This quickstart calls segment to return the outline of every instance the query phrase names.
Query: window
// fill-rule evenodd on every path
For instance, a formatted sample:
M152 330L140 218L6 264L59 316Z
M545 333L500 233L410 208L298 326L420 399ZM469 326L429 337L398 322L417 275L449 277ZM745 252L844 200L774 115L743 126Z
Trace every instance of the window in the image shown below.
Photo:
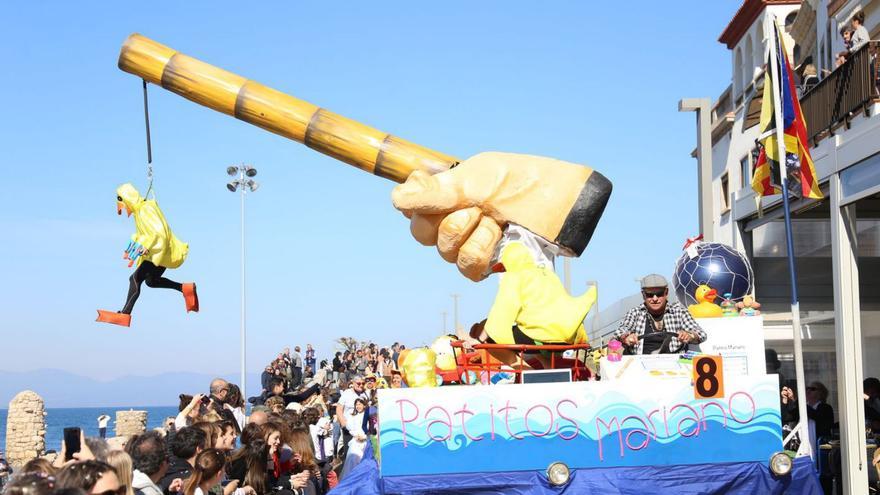
M730 209L729 200L729 185L728 174L724 173L721 178L721 200L720 204L721 208L721 214L727 213Z
M752 172L751 168L750 155L746 155L740 160L741 174L741 188L745 188L750 186L751 182L751 178Z
M785 17L784 24L786 31L789 31L796 18L798 14L798 10L794 10Z

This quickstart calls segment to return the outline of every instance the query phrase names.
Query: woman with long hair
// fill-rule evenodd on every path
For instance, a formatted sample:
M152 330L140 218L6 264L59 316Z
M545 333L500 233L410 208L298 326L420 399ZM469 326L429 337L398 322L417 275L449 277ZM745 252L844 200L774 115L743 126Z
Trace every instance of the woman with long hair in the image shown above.
M42 474L46 476L55 476L57 470L46 458L36 458L27 462L20 471L17 472L18 475L27 474Z
M293 466L292 473L301 477L307 480L306 489L306 493L310 493L323 494L328 490L314 455L314 450L308 429L303 427L293 429L290 433L289 445L293 453Z
M221 420L217 425L219 426L220 434L215 443L215 448L227 453L231 452L234 450L236 438L237 437L235 423L231 420Z
M204 432L206 437L205 446L209 448L218 449L218 444L220 441L222 434L222 430L218 423L201 421L193 424L192 427L200 430Z
M239 387L235 384L230 383L223 407L231 411L238 425L237 431L242 431L246 424L245 404L243 396Z
M88 460L69 464L61 470L56 478L55 489L78 488L92 495L105 494L113 491L115 495L125 495L124 488L121 484L113 467L106 463L94 460Z
M229 479L237 481L241 487L250 487L259 495L265 494L274 487L270 480L267 462L268 458L268 446L264 440L258 438L250 441L232 455L229 460L227 470Z
M263 495L277 491L281 493L289 493L288 489L298 490L306 487L305 495L316 493L307 489L308 477L302 473L291 476L288 472L276 477L270 461L269 447L263 439L254 439L244 447L235 452L230 460L228 470L229 478L235 481L246 490L252 490L257 495Z
M225 457L222 452L215 449L206 449L198 454L195 460L191 476L185 481L183 491L184 495L206 495L210 493L212 488L219 484L224 473L223 469L225 465Z
M17 473L10 482L4 486L3 495L52 495L55 488L55 478L42 472Z
M283 448L284 442L284 427L279 423L269 422L262 425L263 440L265 441L268 447L268 457L271 463L269 467L272 476L277 479L290 472L293 467L289 453L285 453Z
M125 490L125 495L134 495L133 484L132 486L133 468L132 459L125 451L117 450L111 450L107 456L107 463L113 467L121 484Z

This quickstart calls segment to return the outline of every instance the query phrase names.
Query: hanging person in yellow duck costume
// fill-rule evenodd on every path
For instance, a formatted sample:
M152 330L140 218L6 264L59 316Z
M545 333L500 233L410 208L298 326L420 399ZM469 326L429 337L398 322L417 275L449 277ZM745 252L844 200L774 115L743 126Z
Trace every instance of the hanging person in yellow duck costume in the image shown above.
M519 242L511 242L502 248L500 262L503 271L495 301L489 313L481 339L491 343L536 345L547 344L578 344L587 342L583 321L597 298L597 290L594 286L581 296L575 297L570 296L551 267L536 264L533 254L526 246ZM491 350L492 356L507 364L513 365L517 363L516 352L504 350Z
M140 293L141 284L145 282L149 287L173 289L183 293L187 311L199 311L199 306L195 283L180 283L161 277L167 268L178 268L184 261L188 252L188 244L181 242L172 232L155 200L149 200L140 196L139 192L129 182L117 188L117 214L121 215L123 208L129 216L134 215L136 231L131 237L131 242L123 257L130 260L129 265L137 264L135 271L131 276L128 294L123 310L117 312L98 310L98 321L129 327L131 319L131 313Z

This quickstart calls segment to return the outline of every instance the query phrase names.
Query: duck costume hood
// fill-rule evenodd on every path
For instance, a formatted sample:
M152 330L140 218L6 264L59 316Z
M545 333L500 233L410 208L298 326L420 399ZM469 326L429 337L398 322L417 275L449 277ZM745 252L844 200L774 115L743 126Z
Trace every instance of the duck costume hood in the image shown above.
M148 200L142 197L133 185L127 183L117 187L117 213L121 215L124 208L129 216L134 215L136 232L130 237L132 241L138 243L144 247L146 254L138 259L138 266L145 258L157 266L173 269L180 266L186 258L188 251L188 244L181 242L172 232L155 200Z
M597 297L596 287L592 287L584 294L578 297L570 296L553 270L536 264L531 252L521 242L512 242L503 248L500 259L505 271L501 278L497 295L489 314L485 328L488 335L498 344L514 344L512 328L516 324L524 334L538 342L579 344L587 342L583 321Z

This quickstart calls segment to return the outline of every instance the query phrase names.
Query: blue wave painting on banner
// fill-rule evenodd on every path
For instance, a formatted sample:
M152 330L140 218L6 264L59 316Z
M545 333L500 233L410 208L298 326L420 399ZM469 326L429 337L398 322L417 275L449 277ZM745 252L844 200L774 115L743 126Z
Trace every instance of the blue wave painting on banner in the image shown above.
M573 468L690 464L721 462L767 461L772 454L782 449L777 375L731 377L724 382L725 397L714 399L695 399L690 380L684 378L644 381L586 382L519 385L445 387L428 389L388 389L379 391L381 471L383 476L546 469L551 462L560 461Z

